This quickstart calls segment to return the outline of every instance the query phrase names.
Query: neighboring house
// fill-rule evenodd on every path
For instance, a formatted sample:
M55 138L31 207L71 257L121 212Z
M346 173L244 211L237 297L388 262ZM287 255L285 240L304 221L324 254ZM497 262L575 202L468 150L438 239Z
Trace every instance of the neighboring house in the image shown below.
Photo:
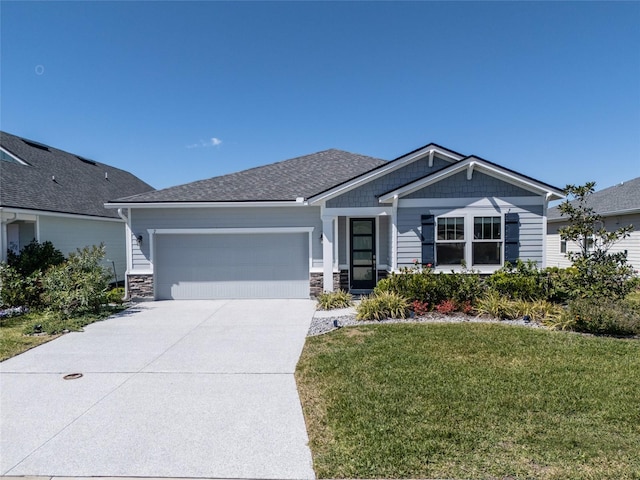
M117 211L104 208L104 202L114 198L146 192L153 188L128 172L36 142L0 131L0 260L6 260L8 249L16 252L35 239L40 242L49 241L65 255L83 247L104 243L106 247L105 266L112 270L114 264L119 281L124 278L126 263L125 240L125 222L118 215Z
M435 265L436 271L462 270L463 265L488 274L501 267L506 260L530 259L544 266L547 201L563 198L559 189L477 157L466 156L432 143L389 162L338 150L329 150L235 173L109 202L106 206L119 209L127 217L128 241L127 289L131 297L163 299L258 298L308 298L321 292L341 288L356 292L369 292L380 278L416 262Z
M610 249L612 253L626 250L628 261L636 270L640 269L640 177L611 187L595 192L588 197L587 205L592 208L603 217L603 225L606 230L612 231L624 226L632 225L634 229L630 237L619 242ZM566 256L567 252L579 251L579 247L573 242L560 240L559 229L568 224L566 217L562 217L558 205L549 209L546 257L548 266L569 267L571 263Z

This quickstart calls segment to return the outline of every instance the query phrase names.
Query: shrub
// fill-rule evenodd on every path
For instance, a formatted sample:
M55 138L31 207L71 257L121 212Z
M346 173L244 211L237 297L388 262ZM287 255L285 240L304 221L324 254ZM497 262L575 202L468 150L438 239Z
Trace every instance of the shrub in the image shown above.
M457 307L456 303L452 300L444 300L437 304L435 308L438 313L445 314L450 314L456 311Z
M360 320L382 320L388 318L407 318L409 311L409 301L404 297L394 292L375 292L368 297L363 298L357 308L357 314L356 318Z
M89 312L95 312L99 310L100 306L106 302L106 293L110 278L110 273L100 264L105 254L104 245L87 247L69 255L67 262L49 269L43 278L43 292L42 297L45 303L50 309L61 312L67 316Z
M346 308L352 305L352 295L344 290L338 290L333 292L324 292L319 295L317 299L317 305L318 309L325 310L329 310L341 308Z
M40 295L42 290L41 283L41 275L39 271L27 276L22 275L19 271L5 263L0 263L0 299L2 304L7 306L14 307L26 306L27 307L36 307L41 304Z
M532 261L525 262L518 260L514 266L507 262L504 266L486 279L486 285L489 290L512 299L532 300L543 299L547 298L546 283L546 275L537 268L537 264Z
M576 331L597 334L630 335L640 334L640 309L627 300L613 300L605 301L601 299L579 298L570 302L567 309L560 317L555 326Z
M529 317L529 320L539 322L544 321L547 323L552 322L560 317L564 310L560 305L544 300L527 301L523 300L517 300L512 302L512 311L515 318Z
M514 302L495 291L491 291L479 300L476 306L476 311L480 314L485 314L496 318L505 319L511 319L516 318L517 313L514 307Z
M59 265L65 261L64 255L59 250L55 248L51 242L47 241L40 243L34 239L27 245L22 248L18 254L8 251L7 256L7 263L25 277L31 275L35 272L40 271L44 272L51 266Z
M468 302L472 304L482 295L483 291L482 283L478 274L472 271L461 273L440 273L436 274L429 268L422 269L415 267L410 269L402 269L400 273L393 273L388 277L378 282L374 292L394 292L410 300L436 305L443 301L452 299L459 303Z
M106 295L106 300L108 303L121 304L124 302L125 291L123 287L116 287L109 291Z
M414 300L412 303L412 309L414 312L416 316L422 316L426 315L429 311L429 304L426 302L422 302L418 300Z

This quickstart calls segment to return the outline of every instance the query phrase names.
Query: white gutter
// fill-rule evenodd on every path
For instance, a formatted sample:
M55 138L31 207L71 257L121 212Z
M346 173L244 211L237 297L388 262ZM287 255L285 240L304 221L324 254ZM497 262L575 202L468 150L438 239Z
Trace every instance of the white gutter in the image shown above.
M105 208L113 209L130 208L208 208L231 207L278 207L289 206L293 207L308 206L308 203L299 199L289 201L257 202L164 202L126 203L116 202L104 204Z

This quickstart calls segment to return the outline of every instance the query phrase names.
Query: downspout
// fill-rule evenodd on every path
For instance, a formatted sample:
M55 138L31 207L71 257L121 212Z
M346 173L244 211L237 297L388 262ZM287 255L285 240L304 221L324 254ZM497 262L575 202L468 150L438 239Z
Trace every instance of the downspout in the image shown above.
M131 249L132 248L131 241L132 243L131 235L132 237L129 221L130 220L128 216L124 214L123 208L118 208L117 211L118 216L125 221L125 229L126 251L126 265L127 265L124 277L124 281L125 299L128 298L129 291L128 288L128 275L132 267L131 254L132 254Z

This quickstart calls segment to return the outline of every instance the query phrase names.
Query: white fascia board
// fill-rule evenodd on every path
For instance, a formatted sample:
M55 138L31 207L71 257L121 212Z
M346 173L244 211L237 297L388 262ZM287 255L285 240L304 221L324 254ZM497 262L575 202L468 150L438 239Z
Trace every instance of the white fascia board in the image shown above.
M399 199L398 204L399 208L405 208L420 207L424 208L469 207L499 207L504 208L524 206L540 205L544 205L544 197L539 196L525 197L480 197L432 198L406 199Z
M28 163L19 158L14 154L2 147L0 147L0 151L1 151L10 157L14 160L19 164L25 166L30 166Z
M168 208L202 208L235 207L295 207L308 206L307 202L294 201L253 202L159 202L137 203L116 202L104 203L105 208Z
M11 208L3 207L3 212L15 213L19 215L22 214L37 216L45 216L52 217L69 218L89 220L124 223L124 222L121 218L104 217L88 215L57 212L16 208Z
M631 215L640 213L640 208L634 208L630 209L616 211L602 213L596 212L604 218L616 216L627 215ZM547 219L547 223L553 223L568 222L570 218L566 217L557 217L559 218Z
M194 228L158 229L148 229L147 231L149 235L165 234L233 234L280 233L312 233L315 227L256 227L254 228L250 227L244 228L240 227L238 228Z
M392 215L392 206L382 206L380 207L363 207L359 208L353 207L329 208L322 208L323 215L332 216L344 216L348 217L357 216L373 216Z
M552 199L558 199L563 198L559 191L550 191L548 188L517 175L486 163L480 159L474 157L470 157L465 160L426 177L399 188L384 195L379 198L379 203L387 203L392 201L395 196L402 197L410 194L423 188L433 184L467 169L472 165L474 170L499 178L508 182L524 188L534 193L543 194L559 198L549 198Z
M393 160L373 171L358 177L344 184L338 186L318 195L308 199L308 203L312 205L335 197L341 195L346 192L394 171L415 161L428 156L431 151L437 156L444 160L457 162L465 157L453 154L433 145L428 145L418 151L404 157Z

